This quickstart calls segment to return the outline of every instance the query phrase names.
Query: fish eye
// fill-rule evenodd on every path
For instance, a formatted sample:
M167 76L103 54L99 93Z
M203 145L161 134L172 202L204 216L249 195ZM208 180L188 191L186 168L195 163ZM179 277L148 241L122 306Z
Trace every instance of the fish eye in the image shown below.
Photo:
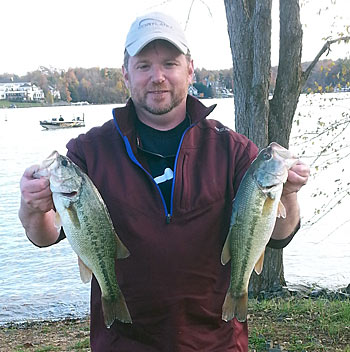
M272 159L271 158L271 153L267 152L266 151L263 155L263 159L266 160Z
M63 159L61 163L63 167L64 165L66 167L68 164L67 160Z

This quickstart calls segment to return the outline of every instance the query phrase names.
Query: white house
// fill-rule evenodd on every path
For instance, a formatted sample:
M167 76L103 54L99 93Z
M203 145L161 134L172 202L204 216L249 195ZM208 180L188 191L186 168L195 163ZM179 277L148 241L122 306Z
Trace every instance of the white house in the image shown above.
M0 83L0 99L6 99L12 101L43 101L45 97L44 98L44 93L42 89L33 84L29 82L16 83L10 82L12 83Z

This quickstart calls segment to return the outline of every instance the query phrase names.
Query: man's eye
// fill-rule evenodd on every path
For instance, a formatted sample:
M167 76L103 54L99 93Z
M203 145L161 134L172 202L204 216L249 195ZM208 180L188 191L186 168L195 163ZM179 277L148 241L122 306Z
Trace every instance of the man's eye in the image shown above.
M141 64L143 65L139 65L137 68L140 70L145 70L149 68L149 65L145 64Z

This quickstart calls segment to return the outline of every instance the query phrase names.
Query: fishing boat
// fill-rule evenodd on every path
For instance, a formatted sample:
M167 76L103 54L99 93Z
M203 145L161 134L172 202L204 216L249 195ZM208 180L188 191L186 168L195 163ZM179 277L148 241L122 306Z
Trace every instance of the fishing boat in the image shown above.
M83 127L85 126L84 115L83 113L82 117L76 117L69 121L66 121L60 114L60 118L53 118L49 121L46 120L40 121L40 126L41 126L46 130L59 129L68 128Z

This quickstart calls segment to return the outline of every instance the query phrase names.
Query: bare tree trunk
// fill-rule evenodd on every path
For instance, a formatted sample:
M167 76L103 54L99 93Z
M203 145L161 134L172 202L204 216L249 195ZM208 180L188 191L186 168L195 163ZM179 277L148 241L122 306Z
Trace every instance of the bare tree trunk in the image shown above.
M235 117L236 130L245 135L256 143L259 148L266 146L268 139L268 116L269 112L268 95L270 76L271 32L271 6L272 0L225 0L225 4L233 63L234 77Z
M301 60L302 44L302 30L300 20L300 15L299 0L280 0L280 43L278 72L274 94L270 102L269 126L268 131L269 141L275 141L288 148L293 118L298 102L303 83L302 76Z
M269 292L280 289L281 287L286 285L284 276L283 257L283 250L279 249L274 249L267 247L265 251L264 261L264 265L262 273L258 275L253 271L250 281L249 286L249 293L256 297L261 291Z

